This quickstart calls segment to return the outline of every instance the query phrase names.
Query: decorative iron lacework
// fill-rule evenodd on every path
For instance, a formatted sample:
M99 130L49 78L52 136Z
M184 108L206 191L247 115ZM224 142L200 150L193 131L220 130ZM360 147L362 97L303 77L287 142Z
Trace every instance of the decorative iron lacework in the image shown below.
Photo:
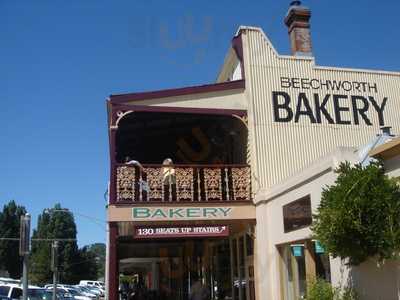
M126 199L133 200L134 200L136 196L135 193L135 188L134 188L136 180L135 172L135 168L123 166L117 168L117 201L128 200Z
M206 201L211 200L222 200L222 194L221 187L222 189L221 176L221 169L217 169L205 168L204 171L204 183L205 189Z
M176 187L177 199L178 201L183 200L188 200L193 201L194 199L194 192L193 188L194 184L194 172L193 168L178 168L175 170L176 180Z
M233 186L234 200L250 201L250 168L246 167L243 167L239 168L232 168L232 184Z
M144 170L143 170L147 177L148 191L147 197L148 201L159 201L163 200L163 183L162 168L156 167L152 167L150 168L144 168Z
M153 166L147 167L140 171L138 168L130 166L117 166L116 191L116 201L149 202L153 202L206 201L251 201L251 191L250 168L243 166L227 166L219 168L210 168L197 166L183 167L174 167L174 178L167 185L163 180L163 167Z

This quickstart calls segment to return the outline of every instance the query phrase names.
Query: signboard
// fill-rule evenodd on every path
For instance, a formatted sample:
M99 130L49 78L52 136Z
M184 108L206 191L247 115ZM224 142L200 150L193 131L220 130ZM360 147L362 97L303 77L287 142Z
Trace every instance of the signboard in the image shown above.
M315 241L315 253L318 254L323 254L325 253L325 249L324 248L320 243L319 241Z
M291 245L293 254L293 256L298 257L302 257L303 255L303 247L305 246L301 245Z
M166 219L173 219L177 220L182 219L188 220L193 219L209 219L216 218L221 219L228 218L232 211L232 207L132 207L132 216L134 220L143 219L149 220Z
M144 226L136 227L135 229L134 238L141 239L173 238L179 238L212 237L224 237L229 236L229 226L209 225L197 225L195 226L160 226L154 227Z
M293 122L297 123L303 119L307 119L310 123L317 124L325 123L343 125L365 125L372 126L378 120L380 126L385 126L384 114L385 108L388 101L388 97L378 95L378 84L375 82L367 82L340 80L321 79L313 78L300 78L280 77L280 83L281 91L272 91L272 99L275 122ZM297 96L291 96L288 90L298 91ZM307 92L313 91L312 96Z
M283 210L284 232L288 232L309 226L312 222L311 200L309 195L305 197L295 201L283 206Z
M242 220L255 220L256 216L255 210L255 205L252 203L247 203L243 204L235 203L235 205L224 205L221 203L214 203L207 205L194 205L194 203L188 204L171 204L162 206L148 205L135 206L134 207L109 205L108 210L108 221L113 222L120 222L124 221L129 222L162 222L166 221L170 222L191 221L195 221Z

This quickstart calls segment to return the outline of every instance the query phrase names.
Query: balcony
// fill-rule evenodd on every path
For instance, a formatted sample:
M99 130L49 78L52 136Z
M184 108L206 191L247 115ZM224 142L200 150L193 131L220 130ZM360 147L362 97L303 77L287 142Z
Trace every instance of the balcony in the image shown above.
M251 188L250 167L247 165L157 165L151 164L143 165L143 169L136 166L121 164L116 164L116 204L170 203L183 202L191 202L195 203L208 202L247 202L251 201Z

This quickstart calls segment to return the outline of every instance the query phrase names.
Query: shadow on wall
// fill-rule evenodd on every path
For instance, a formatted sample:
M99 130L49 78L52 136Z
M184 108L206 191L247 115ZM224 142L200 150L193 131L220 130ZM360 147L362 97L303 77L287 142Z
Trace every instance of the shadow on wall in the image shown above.
M389 260L379 266L375 260L369 260L356 267L352 267L349 274L349 283L357 292L361 300L400 300L400 261Z

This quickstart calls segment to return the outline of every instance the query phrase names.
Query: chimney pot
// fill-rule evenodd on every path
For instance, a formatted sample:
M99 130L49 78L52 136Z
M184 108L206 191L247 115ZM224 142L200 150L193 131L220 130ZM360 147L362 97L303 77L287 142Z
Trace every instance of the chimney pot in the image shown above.
M292 54L299 56L312 56L312 47L310 29L310 24L311 12L309 8L302 6L301 1L291 1L289 9L284 21L288 29L289 36L291 45Z

